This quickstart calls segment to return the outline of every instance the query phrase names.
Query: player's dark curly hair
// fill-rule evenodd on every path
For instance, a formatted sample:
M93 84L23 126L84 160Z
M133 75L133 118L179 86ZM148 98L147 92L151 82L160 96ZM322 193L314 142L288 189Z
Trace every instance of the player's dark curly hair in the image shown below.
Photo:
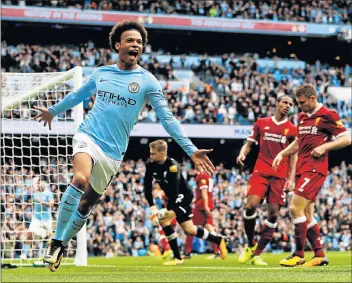
M142 38L143 47L145 46L148 40L148 33L142 24L139 23L135 21L129 21L127 20L116 24L112 29L109 35L109 40L110 48L114 51L119 52L117 51L115 46L116 42L120 42L122 33L129 30L136 30L141 34Z

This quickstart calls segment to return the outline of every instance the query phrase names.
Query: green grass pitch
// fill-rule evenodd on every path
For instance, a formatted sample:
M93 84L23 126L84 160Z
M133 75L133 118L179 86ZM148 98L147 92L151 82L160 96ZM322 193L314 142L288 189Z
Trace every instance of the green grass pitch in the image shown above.
M330 262L329 266L308 268L301 267L287 268L279 266L278 261L289 254L263 254L262 258L270 264L265 267L255 266L248 264L241 265L237 261L238 255L230 254L227 259L223 261L219 259L213 260L206 259L207 255L198 255L194 256L189 260L185 260L184 265L176 266L161 266L162 259L155 257L118 257L106 259L107 258L89 258L87 267L61 266L57 272L52 273L45 267L25 267L14 269L2 269L1 282L352 282L351 252L329 252L327 255ZM312 255L309 251L306 255L306 259L310 258Z

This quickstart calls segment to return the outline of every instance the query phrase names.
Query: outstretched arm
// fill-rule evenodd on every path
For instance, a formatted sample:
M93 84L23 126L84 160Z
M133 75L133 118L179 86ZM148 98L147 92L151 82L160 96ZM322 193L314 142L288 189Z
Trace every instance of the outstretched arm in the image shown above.
M200 149L202 150L197 149L197 148L187 136L183 130L178 120L174 117L172 113L168 107L167 103L161 91L162 90L154 92L149 93L149 101L156 112L157 117L159 118L163 127L191 158L195 164L197 171L205 171L211 174L216 169L212 163L209 159L206 154L212 151L212 149L208 150Z
M32 119L40 121L38 122L44 121L44 126L48 125L51 131L51 123L54 117L55 116L70 109L74 107L88 97L95 94L96 90L96 85L94 80L89 79L82 87L75 91L73 91L66 95L63 100L57 103L53 106L48 109L44 107L33 106L34 110L35 109L41 112Z

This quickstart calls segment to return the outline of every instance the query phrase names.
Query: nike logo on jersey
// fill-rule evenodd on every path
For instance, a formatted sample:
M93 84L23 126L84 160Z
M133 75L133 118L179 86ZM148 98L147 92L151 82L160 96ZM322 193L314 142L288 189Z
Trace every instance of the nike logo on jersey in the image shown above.
M300 124L303 124L305 122L301 121L300 120Z
M74 204L69 203L66 201L64 201L65 204L73 206L71 205L76 205Z
M266 126L268 127L263 128L266 130L270 129L270 127Z
M153 175L157 175L156 171L155 173L154 171Z
M107 80L106 80L102 78L101 80L100 78L100 82L109 81Z

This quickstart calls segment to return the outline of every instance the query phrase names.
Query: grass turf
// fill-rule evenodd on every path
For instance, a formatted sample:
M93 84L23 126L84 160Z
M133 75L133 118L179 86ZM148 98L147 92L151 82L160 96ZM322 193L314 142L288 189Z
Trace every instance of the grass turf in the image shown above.
M289 254L263 254L262 257L269 265L265 267L255 266L248 264L239 264L237 261L238 255L231 254L226 260L206 260L207 255L200 255L194 256L189 260L185 260L184 265L174 266L160 266L164 260L156 257L126 257L104 258L89 258L87 267L65 266L61 266L57 272L51 273L47 268L41 267L25 267L14 269L2 269L2 282L352 282L351 252L329 252L327 255L330 262L329 266L308 268L299 267L289 268L279 266L278 261ZM308 259L313 255L310 253L306 253L306 259Z

